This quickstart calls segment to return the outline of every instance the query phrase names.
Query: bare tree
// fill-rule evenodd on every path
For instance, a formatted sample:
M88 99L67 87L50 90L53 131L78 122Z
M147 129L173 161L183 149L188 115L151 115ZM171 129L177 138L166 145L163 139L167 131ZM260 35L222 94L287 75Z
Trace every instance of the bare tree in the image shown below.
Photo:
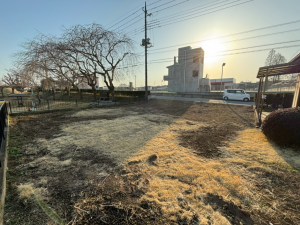
M98 23L85 26L79 25L64 30L63 35L59 38L49 37L51 36L40 35L34 39L23 44L24 51L16 54L18 64L23 66L27 72L46 81L51 77L56 80L63 80L67 81L69 93L71 85L80 93L78 85L82 77L86 80L88 84L93 89L95 100L96 98L96 88L98 80L101 75L114 100L114 81L118 81L135 71L135 65L137 61L137 55L133 53L134 48L133 41L125 35L105 30Z
M125 35L105 30L99 24L92 24L87 26L77 25L65 30L63 35L61 44L59 47L60 52L65 55L64 59L69 62L76 65L76 68L87 81L89 86L91 86L94 93L95 100L96 98L96 87L99 76L103 77L104 81L110 92L114 101L114 81L122 79L124 76L134 72L134 68L133 66L137 61L137 55L133 53L134 48L133 41Z
M17 71L13 70L10 71L10 72L3 76L5 77L2 78L2 82L8 86L12 88L12 92L14 95L14 91L16 88L21 86L21 82L20 75Z
M80 90L78 86L78 79L80 74L74 61L70 61L69 59L61 50L62 43L56 38L48 36L40 35L33 40L24 44L25 51L20 54L22 61L28 61L28 59L33 60L38 67L45 71L46 77L45 82L50 79L55 79L61 89L62 96L66 85L70 98L70 87L74 87L79 93L82 99L82 96ZM53 92L53 97L55 100L54 90Z
M280 64L286 63L286 61L287 61L285 57L279 53L275 53L277 52L273 49L271 50L270 50L269 54L265 62L265 65L268 66ZM277 83L279 80L279 74L278 76L274 76L273 79L273 83Z

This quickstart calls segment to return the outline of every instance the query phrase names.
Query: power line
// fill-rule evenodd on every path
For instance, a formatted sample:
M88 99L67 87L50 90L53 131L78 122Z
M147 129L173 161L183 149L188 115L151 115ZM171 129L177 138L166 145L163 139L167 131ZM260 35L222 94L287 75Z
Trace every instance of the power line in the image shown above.
M300 50L300 47L295 53L294 55L293 53L293 55L289 61L290 61L297 55Z
M128 14L128 13L141 6L143 3L139 4L138 6L124 14L111 22L104 26L107 26L115 21L119 20L119 19ZM124 20L131 16L135 13L141 9L139 9L133 13L125 18L121 20ZM110 28L115 26L115 25L119 23L115 23L114 25L109 27L108 29L110 29Z
M292 40L294 41L281 42L269 44L260 45L256 46L247 47L235 49L233 49L221 51L219 52L223 52L234 51L248 49L262 47L274 45L276 45L290 43L299 42L300 40ZM153 61L162 60L169 59L167 58L163 58L161 59L151 60Z
M169 20L175 17L178 19L180 19L180 16L184 15L188 15L188 16L192 15L196 15L197 14L192 14L193 12L200 11L206 11L214 9L220 7L230 4L234 3L235 2L241 1L242 0L238 0L221 5L205 10L203 10L203 9L211 7L215 5L217 5L224 2L228 2L228 0L225 0L225 1L217 3L212 2L212 3L205 4L186 11L189 11L186 13L185 11L178 13L180 14L172 15L168 16L159 18L157 19ZM205 7L202 7L206 5L209 5ZM201 7L201 9L195 9L198 8ZM218 0L219 1L214 1L216 2L220 1ZM167 9L166 7L165 9ZM160 9L159 11L161 11ZM158 12L157 10L156 12Z
M175 1L177 0L174 0L170 1L166 3L160 5L150 9L150 10L161 7L162 6L170 3L171 2ZM137 20L134 22L122 29L123 30L137 23L138 22L140 21L138 20ZM115 29L116 30L122 26L123 26L128 23L140 16L141 14L131 20L122 25ZM185 0L185 1L178 3L174 5L173 6L184 3L185 2L189 1L190 0ZM128 34L131 32L126 33ZM143 32L143 31L144 30L140 31Z
M295 23L299 23L300 21L300 20L295 20L297 21L285 22L287 23L278 24L270 26L260 28L244 31L231 34L227 35L225 35L209 39L202 40L193 42L179 44L165 47L154 49L156 50L149 51L151 52L162 49L165 49L180 46L190 44L202 42L212 40L223 38L229 37L237 35L244 34L248 33L262 30L267 29L278 27L286 25L294 24Z
M162 22L161 26L158 27L160 27L169 25L180 22L195 18L206 15L216 12L224 10L230 8L240 5L248 3L253 1L255 0L251 0L237 4L226 7L210 12L204 14L198 15L192 17L186 16L186 19L184 19L173 21L169 23L167 21L164 25ZM208 11L211 9L207 10ZM187 18L188 17L190 18Z
M296 47L300 46L300 45L293 45L289 46L285 46L272 48L264 49L255 50L251 51L243 52L232 53L220 55L210 56L207 57L215 57L224 56L231 55L242 54L247 53L258 52L265 51L269 50L267 51L274 49L280 49L287 48Z
M170 6L163 9L159 10L155 12L152 13L154 13L170 8L183 3L186 1L182 2L181 2ZM142 26L138 28L135 28L137 29L131 31L126 34L128 34L132 32L136 32L139 31L143 32L143 26ZM214 2L206 4L196 7L197 8L202 7L206 5L211 5L209 4L216 5L211 3L214 3ZM161 17L163 18L159 18L161 19L166 18L166 17ZM179 15L177 14L175 17L177 17ZM218 1L214 1L217 2L221 0L216 0ZM149 23L150 26L152 23ZM225 2L229 0L227 0L226 1L222 1ZM172 18L173 17L175 16L171 16ZM189 10L184 10L187 11ZM170 17L170 16L167 16L168 17ZM205 6L204 8L206 8Z
M170 6L154 12L153 13L159 12L163 10L168 9L170 8L178 5L186 2L190 0L186 0L181 2L180 2L176 4ZM153 7L153 9L154 9L154 8ZM150 10L151 10L151 9L150 8Z
M293 45L287 46L275 47L271 48L261 49L250 51L241 52L231 53L226 54L218 55L205 56L204 58L217 57L223 56L234 55L250 53L265 51L269 51L273 49L282 49L295 47L299 47L300 45L300 44L298 45ZM164 60L157 62L155 60L149 61L149 64L163 63L168 62L173 62L173 59L166 59L168 60ZM127 67L118 68L118 69L122 69L130 67L134 67L144 65L144 63L139 63L139 64L127 66Z
M239 39L233 40L222 42L219 44L226 43L240 41L252 39L262 37L270 36L278 34L286 33L290 32L299 31L300 29L293 29L295 30L290 30L281 32L277 32L268 34L255 36L246 38ZM148 54L155 54L169 52L177 50L178 49L171 49L173 50L169 50L157 52L151 52ZM199 43L204 42L202 41L198 41L200 42L196 42ZM212 40L214 39L209 39ZM198 47L194 47L197 48L198 48ZM198 46L200 47L202 46Z
M171 2L173 2L177 0L172 0L168 2L155 7L154 7L150 9L148 9L149 11L162 6L170 3Z
M139 5L135 7L131 10L130 10L126 13L119 17L115 19L106 25L105 26L105 27L114 22L118 20L132 11L144 4L145 3L140 3ZM121 20L123 21L125 20L140 10L139 8L138 10L133 13L125 18ZM112 28L113 27L119 23L115 23L114 25L109 27L108 29ZM160 1L161 1L163 0L159 0L157 1L150 4L150 5L154 4Z
M163 0L159 0L157 1L152 3L147 6L150 6L158 2L162 1ZM142 2L142 4L143 4L143 3Z
M195 16L188 18L186 18L190 16L187 16L185 17L186 19L179 20L175 21L173 21L169 23L168 22L160 24L160 25L153 28L157 28L169 25L180 22L191 19L202 16L210 14L216 12L224 10L230 8L240 5L245 4L249 2L253 1L255 0L251 0L237 4L226 7L210 12ZM208 11L212 9L207 9L209 10L205 10Z
M141 16L142 15L144 14L142 13L132 19L123 24L115 29L113 30L116 30L123 26L127 24L133 20ZM123 30L132 25L141 20L138 20L128 26L122 29Z

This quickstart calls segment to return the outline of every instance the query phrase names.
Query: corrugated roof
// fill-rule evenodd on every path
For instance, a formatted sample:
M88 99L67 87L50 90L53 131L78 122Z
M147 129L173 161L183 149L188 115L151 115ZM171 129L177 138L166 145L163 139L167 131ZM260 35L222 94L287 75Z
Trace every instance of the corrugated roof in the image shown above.
M268 69L268 76L272 76L288 74L296 73L300 73L300 58L300 54L298 55L299 59L296 59L295 61L283 64L273 65L272 66L260 67L257 76L257 78L265 77Z

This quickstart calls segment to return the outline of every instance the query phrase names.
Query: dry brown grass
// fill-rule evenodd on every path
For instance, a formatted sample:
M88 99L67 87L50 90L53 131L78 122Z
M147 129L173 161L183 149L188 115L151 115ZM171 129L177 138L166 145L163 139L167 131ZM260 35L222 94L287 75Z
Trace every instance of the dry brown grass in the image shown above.
M194 214L198 214L201 221L205 221L207 216L214 214L214 211L202 201L195 200L195 195L201 196L207 193L213 193L222 196L227 196L227 200L231 200L239 204L242 197L245 184L241 177L233 174L230 170L224 167L223 163L217 160L206 159L200 158L192 153L190 149L187 149L179 145L177 139L177 130L193 129L200 126L204 126L206 124L193 122L196 125L190 126L186 120L179 119L170 126L160 133L150 141L129 160L141 160L141 169L145 172L151 174L152 178L150 184L150 191L145 194L144 198L150 201L154 201L161 205L166 215L170 216L175 215L180 211L182 211L181 216L191 219ZM158 157L157 167L146 163L150 154L155 153ZM189 207L186 209L182 209L180 198L187 202ZM219 221L220 214L215 219Z
M221 148L225 156L218 159L208 159L199 157L193 154L192 150L180 146L177 139L178 135L178 131L197 129L202 126L206 126L206 124L193 121L193 125L189 125L188 121L182 119L178 119L156 136L137 152L129 161L141 161L140 168L143 172L150 174L151 178L150 183L150 188L143 198L150 201L154 201L162 206L164 213L171 218L175 217L180 212L180 217L190 219L196 214L198 215L202 224L230 224L227 219L203 201L206 193L212 193L219 196L223 196L224 200L232 202L237 205L249 206L251 210L258 210L263 213L270 215L278 213L273 209L281 202L274 200L269 207L264 205L252 179L248 179L245 175L251 176L245 167L258 169L260 168L265 169L266 165L275 165L281 169L285 169L295 171L291 165L291 161L295 169L300 167L299 154L290 149L283 149L269 142L259 129L249 129L239 132L238 136L233 140L228 141L228 147ZM156 166L148 163L148 157L153 154L157 154L158 158Z
M69 189L81 185L79 191L88 190L85 197L79 192L75 194L80 197L82 209L88 211L92 207L97 207L112 200L106 198L107 193L101 193L95 196L89 196L93 191L109 181L110 169L115 168L116 179L121 185L102 186L113 193L127 193L126 198L116 198L113 204L120 205L124 208L130 202L129 193L136 194L130 188L135 187L139 196L133 198L136 207L144 200L162 208L163 215L170 224L189 224L192 220L197 224L234 224L218 202L209 201L208 197L211 193L226 204L232 203L239 211L252 212L251 216L252 220L259 215L267 216L266 221L276 224L283 219L289 221L281 224L297 224L296 214L291 214L293 208L285 203L291 199L297 199L297 189L281 185L292 180L297 184L293 175L299 166L299 154L291 149L284 149L270 143L259 130L250 129L251 115L244 116L251 109L214 105L193 105L183 114L171 114L171 108L162 104L158 107L148 108L141 112L135 106L131 107L90 110L83 110L68 117L60 115L59 120L64 124L55 126L59 131L51 130L51 136L44 134L36 137L33 142L24 145L24 153L30 160L23 164L16 166L15 171L32 171L27 177L34 185L20 187L18 192L25 196L30 196L27 188L46 187L54 193L49 201L57 207L62 199L69 208L65 207L68 211L68 219L75 209L69 206L69 201L77 201L72 196L65 199L66 193L70 194ZM207 158L196 154L195 149L182 146L180 137L182 133L197 131L203 132L203 128L213 126L227 126L226 118L230 118L230 123L234 123L239 131L232 137L227 136L223 139L227 143L217 146L221 153L216 157ZM48 118L28 122L35 128L35 123L43 125L43 131L49 132L53 122L43 122ZM153 161L149 160L149 156L156 154L157 159ZM147 185L139 184L143 179L148 180ZM121 178L131 177L127 182L123 183ZM214 110L220 116L215 119ZM18 128L24 129L25 125L20 124ZM277 191L276 185L284 188ZM103 194L100 203L98 197ZM270 219L276 218L277 223ZM80 210L75 210L79 216ZM197 215L200 220L194 220ZM51 120L57 118L52 115ZM83 217L90 217L88 213ZM245 224L259 224L255 222ZM296 200L292 205L298 204ZM284 218L282 213L287 214Z

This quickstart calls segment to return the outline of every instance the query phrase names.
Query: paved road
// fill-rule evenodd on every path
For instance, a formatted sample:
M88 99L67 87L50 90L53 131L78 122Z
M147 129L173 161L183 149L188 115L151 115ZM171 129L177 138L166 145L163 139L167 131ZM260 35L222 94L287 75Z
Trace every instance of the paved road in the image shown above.
M157 99L174 100L188 101L201 102L214 103L223 104L240 105L248 106L250 105L254 105L254 102L250 102L236 101L230 101L210 99L196 98L179 97L169 96L159 96L151 95L150 94L149 99Z

